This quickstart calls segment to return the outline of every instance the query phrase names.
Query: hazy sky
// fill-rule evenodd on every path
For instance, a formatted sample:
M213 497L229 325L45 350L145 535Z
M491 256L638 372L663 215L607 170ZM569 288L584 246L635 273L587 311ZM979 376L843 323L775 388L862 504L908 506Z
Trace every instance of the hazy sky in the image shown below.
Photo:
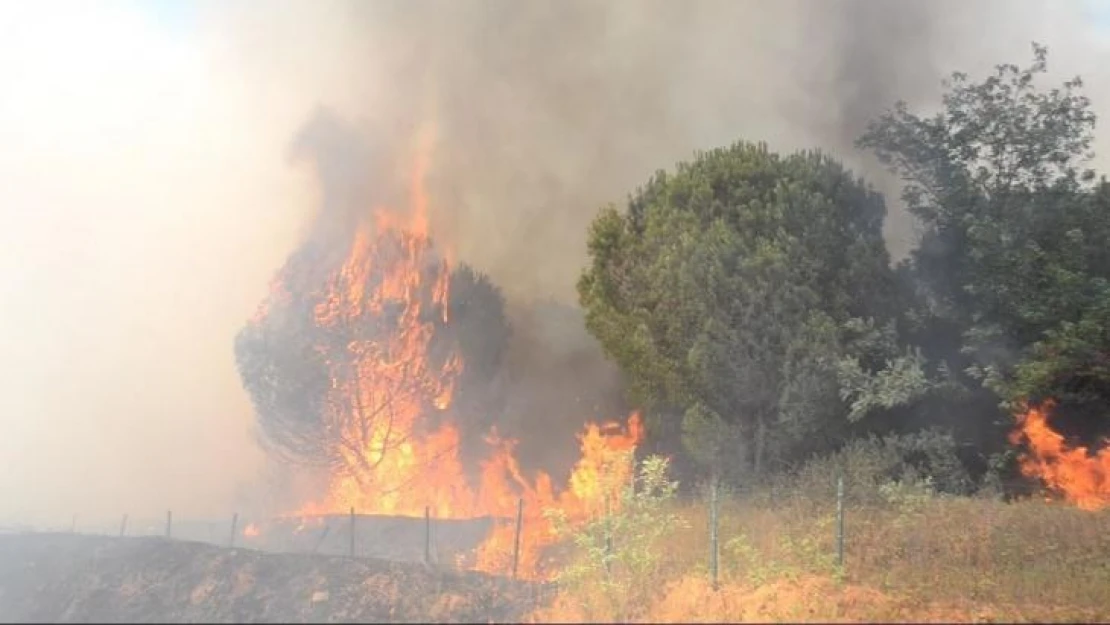
M260 468L249 401L240 388L232 353L232 338L264 295L269 278L296 243L320 196L313 174L287 160L288 142L319 103L352 117L370 117L392 97L387 75L374 61L387 42L371 41L349 23L346 5L324 2L230 2L190 5L172 2L75 2L0 2L0 400L0 518L68 523L69 516L160 515L167 507L184 516L225 514ZM1087 73L1095 91L1110 92L1090 70L1104 67L1110 1L1101 3L1099 20L1074 3L1048 13L1006 16L1007 35L996 48L1009 55L985 61L1026 61L1028 40L1035 37L1052 48L1061 71ZM706 131L691 141L706 149L738 138L738 131L720 137ZM685 142L671 160L653 163L642 175L687 156ZM993 23L982 26L984 40L995 36ZM1095 101L1097 111L1110 111L1110 100Z

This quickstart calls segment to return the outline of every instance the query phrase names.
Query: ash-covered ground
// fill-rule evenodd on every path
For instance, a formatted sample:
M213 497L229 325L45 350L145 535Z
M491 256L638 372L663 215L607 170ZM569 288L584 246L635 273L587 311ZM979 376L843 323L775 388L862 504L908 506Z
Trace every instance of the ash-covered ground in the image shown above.
M164 537L117 537L56 533L13 533L0 535L0 622L464 622L517 621L537 604L540 594L536 586L477 573L449 571L441 567L373 558L301 553L269 553L247 548L233 548ZM335 540L348 544L339 534ZM406 552L407 543L396 550Z
M169 534L173 539L206 543L223 547L241 547L270 552L368 557L403 562L424 562L430 556L431 563L443 566L454 566L467 559L488 535L495 521L491 518L451 519L380 515L330 515L262 519L230 516L224 519L169 519ZM129 519L76 527L70 533L116 537L121 535L135 537L167 537L167 519ZM31 531L30 527L0 528L0 533ZM54 528L61 533L68 533L61 528Z

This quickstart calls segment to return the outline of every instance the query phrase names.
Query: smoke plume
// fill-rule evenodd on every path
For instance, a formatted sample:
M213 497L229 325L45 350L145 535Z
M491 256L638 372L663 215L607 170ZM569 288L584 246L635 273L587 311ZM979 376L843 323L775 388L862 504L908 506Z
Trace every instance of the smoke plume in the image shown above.
M432 114L439 128L437 227L469 262L489 273L513 297L548 297L573 302L573 285L584 258L584 229L601 203L619 200L655 170L739 138L768 141L778 150L818 147L833 151L886 190L897 206L897 186L852 146L868 120L900 99L925 107L936 102L940 79L954 69L981 70L996 62L1025 61L1037 14L1068 12L1043 3L953 2L892 3L869 1L756 3L719 0L679 3L658 1L485 2L389 2L357 5L349 18L385 51L365 63L384 65L385 86L397 107L387 116L391 127L411 127ZM911 223L896 210L887 226L896 257L906 251Z
M432 228L439 247L488 274L508 295L516 342L509 350L521 395L515 402L573 430L587 417L560 403L568 396L591 406L615 392L617 382L577 319L543 305L574 306L574 282L585 259L584 230L600 204L621 199L655 170L736 139L766 140L778 151L817 146L832 150L889 191L893 186L850 144L868 117L900 98L925 106L937 100L939 77L956 68L981 73L995 63L1027 60L1031 39L1050 46L1050 68L1061 75L1083 74L1098 112L1110 106L1108 85L1098 65L1108 48L1079 1L873 1L611 0L302 2L198 2L170 17L148 15L165 3L56 4L45 1L0 8L0 77L7 88L0 104L2 219L0 341L9 365L0 388L0 453L7 463L0 517L36 515L69 524L72 513L104 515L116 524L120 513L222 514L231 508L235 484L251 481L260 462L247 429L253 418L228 347L287 255L316 228L345 229L344 215L398 192L396 166L420 125L434 121ZM913 224L893 206L887 227L895 253L905 252Z
M405 138L427 123L436 128L431 176L433 232L459 258L490 275L509 298L514 332L512 398L503 425L522 439L567 440L583 419L612 415L582 414L582 405L617 407L620 382L572 310L562 315L556 309L575 305L574 283L585 260L585 230L603 203L620 200L654 171L735 139L762 140L781 151L815 147L833 152L882 190L888 198L887 238L895 258L906 254L913 240L913 224L900 205L898 182L853 147L868 121L900 99L920 108L937 104L941 79L954 70L984 71L996 62L1025 62L1032 37L1052 43L1050 36L1031 27L1041 16L1074 13L1042 3L954 2L889 3L861 0L762 3L715 0L681 3L653 0L522 2L511 0L457 2L407 1L352 4L344 14L350 33L368 42L364 58L351 60L353 81L366 74L373 102L347 112L347 138L315 114L299 135L336 135L316 143L315 162L326 204L389 168L364 158L371 153L403 154ZM378 200L365 196L351 203L359 212Z

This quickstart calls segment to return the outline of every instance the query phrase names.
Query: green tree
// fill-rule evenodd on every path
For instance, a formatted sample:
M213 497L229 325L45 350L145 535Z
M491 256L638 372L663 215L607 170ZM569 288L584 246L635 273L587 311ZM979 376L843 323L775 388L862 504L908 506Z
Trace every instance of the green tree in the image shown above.
M871 125L858 144L871 150L905 181L903 198L923 227L923 238L901 271L914 293L914 339L935 365L946 364L978 398L985 392L1009 411L1026 398L1055 397L1104 405L1110 397L1110 378L1107 373L1110 338L1105 330L1110 301L1110 253L1105 243L1110 235L1110 189L1083 166L1089 158L1095 119L1078 77L1048 90L1037 87L1036 78L1047 71L1047 49L1034 43L1032 64L1024 69L1006 63L978 83L957 72L947 81L942 110L931 116L917 115L901 102Z
M652 409L655 430L675 431L660 421L680 419L688 450L710 468L740 467L758 473L794 453L826 446L846 423L837 370L845 358L853 359L870 374L877 368L849 351L843 327L853 318L886 324L896 312L894 281L881 231L885 208L882 198L829 157L812 151L780 157L765 146L742 143L698 155L693 162L679 164L675 173L659 172L631 197L624 212L607 206L592 223L587 241L591 262L577 284L588 328L625 373L634 401Z

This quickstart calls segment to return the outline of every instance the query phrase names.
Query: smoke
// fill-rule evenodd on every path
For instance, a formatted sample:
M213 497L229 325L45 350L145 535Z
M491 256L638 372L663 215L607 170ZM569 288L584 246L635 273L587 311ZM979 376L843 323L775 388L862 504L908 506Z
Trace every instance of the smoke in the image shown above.
M342 15L348 33L369 43L364 57L352 60L352 82L365 73L373 102L347 110L350 132L372 146L376 137L395 132L380 143L396 154L400 136L430 122L437 129L432 176L434 232L460 259L489 274L510 298L514 330L514 404L533 417L517 424L523 439L559 440L586 417L568 397L602 397L619 393L618 379L580 323L539 308L575 305L574 283L585 261L585 232L598 207L620 200L656 170L736 139L766 141L779 151L816 147L833 152L886 194L890 211L885 230L894 257L902 257L914 242L914 224L901 205L899 182L853 146L868 122L899 99L923 109L938 105L942 78L955 70L982 72L1001 62L1027 62L1032 38L1064 50L1080 47L1079 5L1000 1L895 3L861 0L762 3L718 0L678 3L661 0L525 2L510 0L455 2L408 1L352 4ZM336 152L319 154L316 164L324 190L336 187L350 162ZM612 408L618 401L589 401Z
M304 215L297 207L314 202L312 190L286 172L281 151L305 112L277 105L259 111L233 69L214 64L208 46L169 33L128 3L89 5L46 3L0 6L0 145L0 295L0 341L4 363L0 378L0 455L6 468L0 475L0 518L68 527L75 512L82 528L101 521L118 527L121 514L159 519L171 508L181 517L229 514L237 485L251 479L260 459L253 439L251 407L239 384L228 343L265 291L267 280L296 239Z
M895 3L861 0L762 3L715 0L681 3L653 0L518 2L508 0L449 2L423 1L356 3L341 14L352 37L364 37L370 49L362 58L350 58L352 81L373 75L365 91L387 94L353 113L365 113L381 127L411 128L433 119L438 130L435 178L437 231L469 262L492 275L513 299L551 298L573 303L573 284L585 258L583 231L601 204L620 200L656 170L738 138L767 141L777 150L819 147L834 152L887 193L893 206L887 229L894 256L902 256L912 243L912 224L898 203L898 185L852 145L869 120L899 99L926 108L937 103L941 78L956 68L982 72L997 62L1025 62L1033 38L1057 48L1077 48L1081 4L1000 1Z
M161 3L23 4L0 8L0 141L0 189L4 190L0 236L0 338L6 365L0 388L1 453L9 469L0 482L0 516L39 515L67 523L72 515L138 513L215 514L232 507L236 484L252 479L261 461L253 450L250 404L239 384L230 347L233 337L265 294L268 282L323 205L349 210L364 201L390 201L390 185L358 182L394 179L394 155L424 122L435 121L433 233L462 260L489 274L521 311L547 299L573 305L575 280L585 259L584 230L601 204L621 199L655 170L739 138L769 141L774 150L827 147L887 189L890 183L850 144L866 119L900 97L924 106L937 101L939 77L956 68L980 73L996 62L1024 61L1033 38L1050 46L1050 66L1062 76L1082 72L1099 111L1110 105L1108 81L1095 70L1107 47L1077 1L803 2L616 0L306 2L302 1L193 3L186 17L151 15ZM514 315L518 334L536 338L530 351L559 361L568 381L593 397L614 385L582 363L601 356L579 324L524 311ZM913 224L895 211L887 226L895 253L905 251Z

